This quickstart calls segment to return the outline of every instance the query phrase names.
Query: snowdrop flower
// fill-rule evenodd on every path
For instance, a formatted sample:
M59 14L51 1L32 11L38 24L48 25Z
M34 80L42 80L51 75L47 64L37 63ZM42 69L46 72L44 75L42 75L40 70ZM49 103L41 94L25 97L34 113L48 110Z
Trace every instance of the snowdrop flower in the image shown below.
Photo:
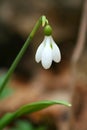
M51 35L47 35L51 33L46 33L46 36L45 36L43 41L39 46L36 52L35 59L38 64L41 60L42 65L45 69L49 69L52 63L52 61L56 62L56 63L60 62L61 58L61 56L60 51L58 47L54 41Z

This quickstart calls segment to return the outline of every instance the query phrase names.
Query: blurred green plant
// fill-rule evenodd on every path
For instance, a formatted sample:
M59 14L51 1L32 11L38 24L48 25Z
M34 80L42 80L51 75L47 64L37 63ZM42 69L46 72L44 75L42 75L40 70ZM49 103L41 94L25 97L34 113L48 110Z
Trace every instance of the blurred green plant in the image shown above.
M35 130L33 126L30 122L24 120L20 120L16 122L14 127L9 130Z
M0 95L0 99L4 99L10 96L14 93L14 90L11 88L10 88L7 86Z
M14 90L8 85L10 84L6 84L5 90L4 88L2 92L0 95L0 100L6 98L10 96L14 93ZM6 74L4 74L0 76L0 87L3 82L5 78Z
M33 124L26 120L18 120L17 122L16 120L15 126L14 126L8 130L46 130L47 129L46 126L42 126L42 125L37 127L36 128Z
M46 126L39 126L37 127L33 126L33 124L28 121L24 120L20 120L16 122L14 127L9 129L10 130L46 130Z

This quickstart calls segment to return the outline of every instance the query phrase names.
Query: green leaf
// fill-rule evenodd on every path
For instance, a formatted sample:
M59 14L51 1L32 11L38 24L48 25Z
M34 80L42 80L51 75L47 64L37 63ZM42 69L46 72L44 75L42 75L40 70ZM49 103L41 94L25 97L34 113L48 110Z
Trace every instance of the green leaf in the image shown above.
M59 104L62 105L69 107L72 105L67 102L63 101L51 101L47 100L45 101L40 101L25 105L20 108L16 111L12 113L8 113L1 119L0 120L0 130L2 130L2 128L3 128L7 125L14 119L16 119L16 118L28 113L28 114L31 113L41 110L50 106L53 105Z

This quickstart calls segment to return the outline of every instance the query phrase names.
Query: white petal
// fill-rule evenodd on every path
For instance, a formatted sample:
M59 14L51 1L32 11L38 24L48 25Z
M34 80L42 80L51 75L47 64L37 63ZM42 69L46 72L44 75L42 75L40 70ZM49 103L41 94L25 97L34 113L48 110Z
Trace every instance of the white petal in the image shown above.
M42 55L42 59L41 63L42 61L42 65L45 69L49 69L52 63L52 50L50 46L49 39L47 39L45 48L44 49Z
M36 62L39 63L40 62L42 57L42 53L44 49L45 46L45 42L47 38L45 35L44 39L37 49L35 57Z
M58 63L58 61L59 63L61 59L61 55L59 47L58 47L52 38L51 37L52 49L52 57L54 61Z
M39 46L36 52L35 59L37 63L39 63L41 59L42 55L42 52L44 48L44 46L43 41Z

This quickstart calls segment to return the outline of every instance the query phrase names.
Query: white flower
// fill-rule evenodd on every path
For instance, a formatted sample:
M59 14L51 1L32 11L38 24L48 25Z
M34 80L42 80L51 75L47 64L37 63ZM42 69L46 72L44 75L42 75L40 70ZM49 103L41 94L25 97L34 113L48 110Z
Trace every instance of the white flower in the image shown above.
M57 63L60 62L61 58L61 56L60 51L58 47L54 41L51 35L49 36L45 36L43 41L39 46L36 52L35 59L38 64L41 60L42 65L45 69L49 69L52 63L52 60Z

